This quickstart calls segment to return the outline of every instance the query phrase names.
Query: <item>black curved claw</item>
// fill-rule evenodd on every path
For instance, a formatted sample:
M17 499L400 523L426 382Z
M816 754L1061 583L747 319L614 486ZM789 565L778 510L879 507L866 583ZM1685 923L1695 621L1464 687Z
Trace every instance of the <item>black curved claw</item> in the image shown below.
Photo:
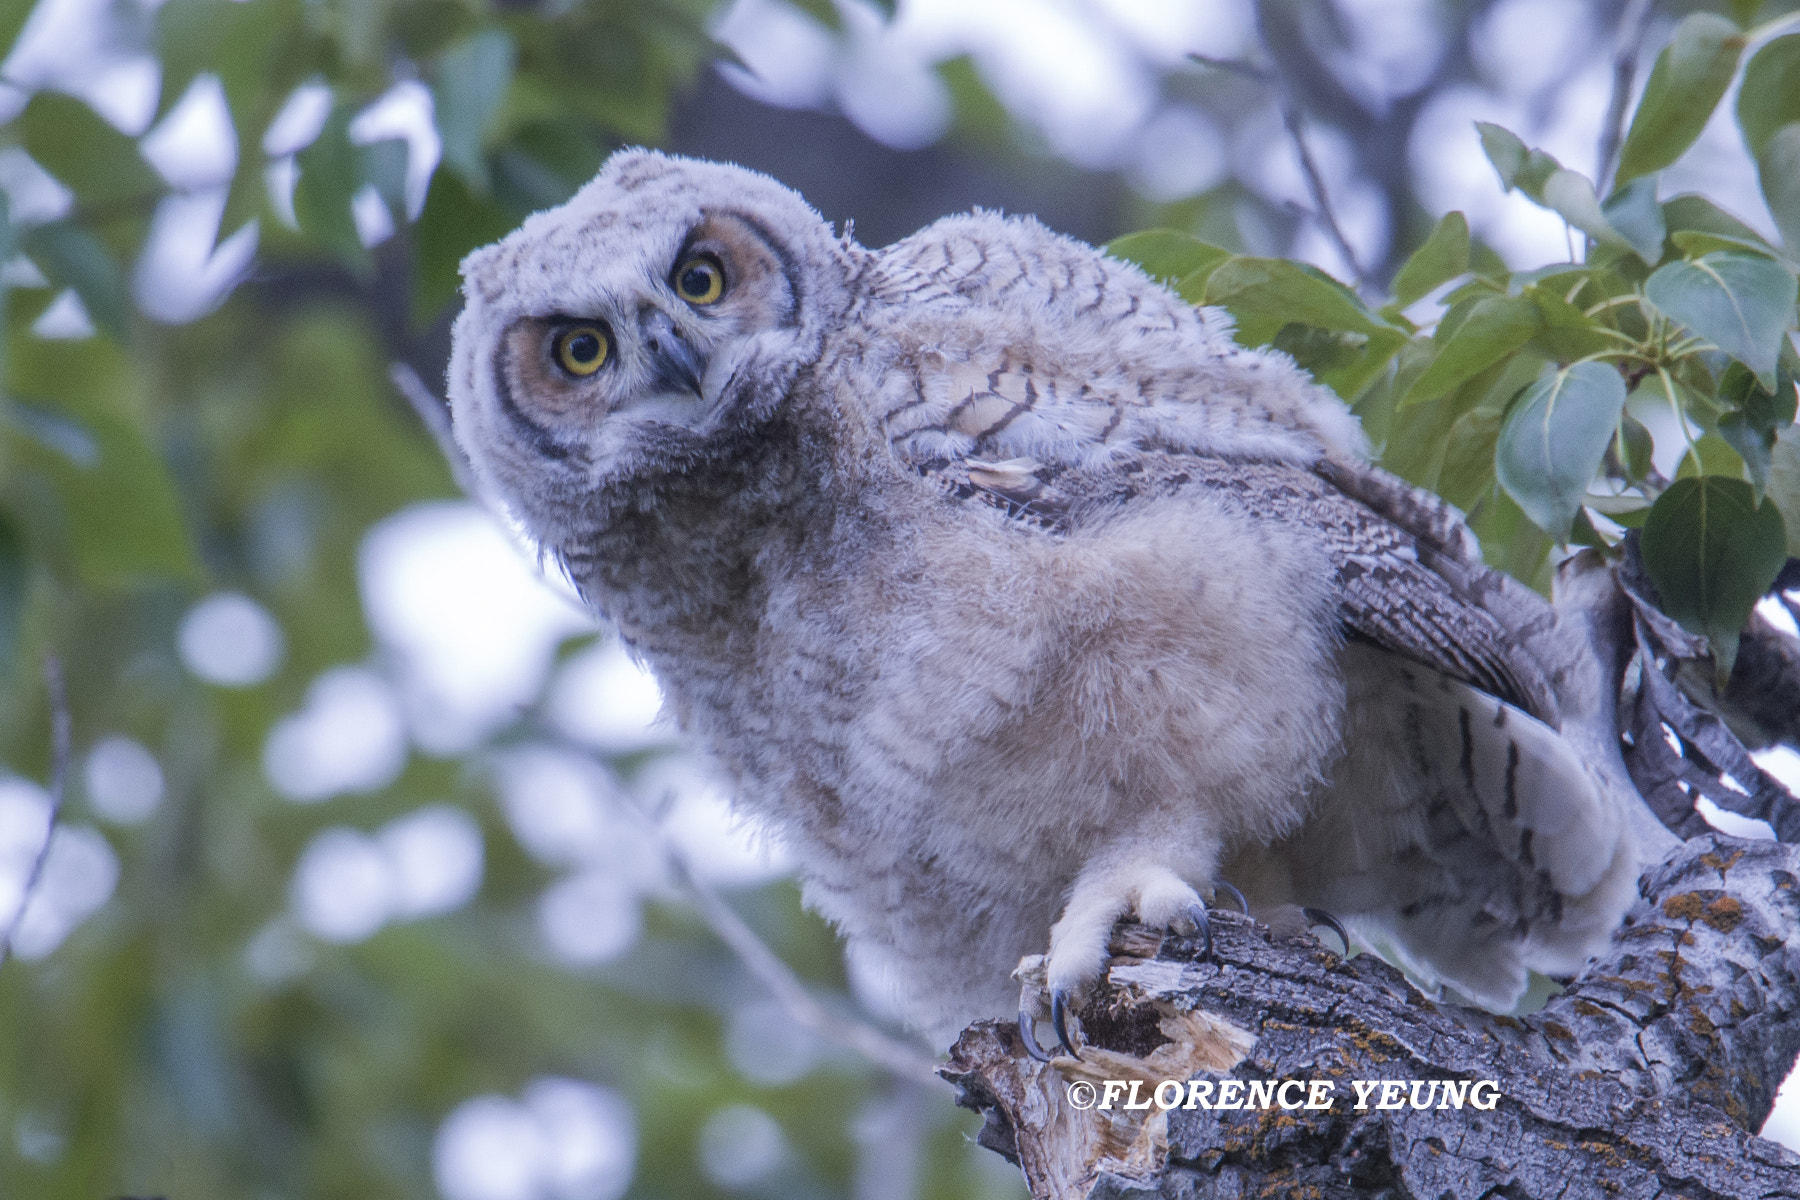
M1037 1061L1047 1063L1051 1061L1049 1056L1041 1047L1035 1037L1035 1019L1022 1008L1018 1016L1018 1029L1025 1048L1028 1055Z
M1326 910L1310 907L1303 907L1301 911L1308 923L1313 926L1322 925L1336 933L1344 947L1343 956L1347 957L1350 952L1350 941L1344 926L1335 916Z
M1051 1019L1062 1050L1071 1057L1079 1059L1079 1055L1073 1046L1066 1027L1067 994L1062 988L1052 989L1051 998Z
M1222 892L1234 901L1242 914L1249 915L1249 910L1246 898L1240 890L1229 882L1222 880L1217 880L1214 884L1215 893Z
M1212 956L1213 948L1212 934L1206 909L1203 904L1196 903L1187 909L1187 914L1196 927L1196 937L1201 943L1200 958L1208 958Z

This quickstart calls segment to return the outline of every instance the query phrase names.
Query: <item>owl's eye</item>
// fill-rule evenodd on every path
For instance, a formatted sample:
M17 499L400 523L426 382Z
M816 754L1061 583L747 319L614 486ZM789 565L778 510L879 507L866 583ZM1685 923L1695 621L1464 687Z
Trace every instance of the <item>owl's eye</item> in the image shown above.
M719 300L725 289L725 277L721 264L710 255L696 255L683 260L677 267L672 277L675 289L681 298L695 305L710 305Z
M565 329L555 337L553 345L554 358L561 368L572 376L585 377L594 374L607 360L610 348L608 336L604 329L596 325L582 324Z

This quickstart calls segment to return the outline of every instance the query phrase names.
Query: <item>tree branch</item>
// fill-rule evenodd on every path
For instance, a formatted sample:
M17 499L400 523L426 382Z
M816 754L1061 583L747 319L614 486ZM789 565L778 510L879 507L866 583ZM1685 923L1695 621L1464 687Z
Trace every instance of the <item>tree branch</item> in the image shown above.
M64 799L69 768L72 757L70 720L60 660L54 655L46 655L43 666L51 725L51 775L48 792L49 805L44 836L24 880L18 904L0 933L0 965L4 964L11 951L13 938L36 891L50 851Z
M1800 1197L1800 1157L1748 1133L1765 1118L1778 1082L1800 1050L1800 1025L1783 1016L1800 1006L1800 945L1787 937L1800 915L1800 848L1710 834L1683 844L1643 881L1643 893L1608 955L1541 1011L1524 1019L1493 1015L1424 998L1397 971L1369 955L1345 961L1305 937L1276 941L1267 929L1223 910L1214 914L1214 955L1197 963L1187 941L1130 926L1117 940L1105 985L1082 1010L1083 1061L1034 1062L1007 1023L983 1022L964 1032L943 1072L988 1120L979 1140L1021 1164L1035 1197L1045 1198L1229 1195L1548 1197L1612 1200L1619 1196ZM1143 1099L1163 1080L1221 1081L1323 1081L1331 1085L1331 1107L1174 1108L1077 1107L1070 1083L1141 1080ZM1492 1110L1456 1105L1440 1089L1486 1079L1498 1087ZM1397 1081L1395 1090L1371 1090L1360 1109L1354 1081Z
M1343 256L1351 271L1353 287L1361 288L1365 273L1353 248L1345 236L1335 216L1322 175L1312 155L1304 137L1301 112L1290 97L1284 97L1281 106L1284 124L1294 145L1316 209L1315 216L1322 224Z
M1623 138L1626 113L1635 76L1638 53L1654 10L1653 0L1626 0L1617 25L1613 61L1613 84L1601 140L1598 149L1595 177L1596 188L1603 196Z

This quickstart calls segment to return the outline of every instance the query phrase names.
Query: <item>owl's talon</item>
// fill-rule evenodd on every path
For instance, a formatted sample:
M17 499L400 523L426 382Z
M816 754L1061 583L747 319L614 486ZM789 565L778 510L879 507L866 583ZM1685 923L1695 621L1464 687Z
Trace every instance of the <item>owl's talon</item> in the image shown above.
M1345 926L1331 913L1322 909L1311 907L1302 907L1302 914L1311 926L1323 925L1333 931L1340 939L1344 948L1342 957L1348 957L1350 950L1350 942Z
M1079 1059L1080 1056L1074 1047L1068 1033L1066 1022L1067 994L1062 988L1052 989L1051 1000L1051 1018L1061 1049L1071 1057Z
M1209 919L1204 904L1196 903L1189 906L1185 911L1195 927L1194 938L1202 944L1198 958L1204 959L1212 957L1213 943Z
M1022 1008L1018 1016L1018 1029L1027 1054L1032 1058L1040 1062L1047 1063L1051 1061L1051 1056L1042 1049L1035 1036L1035 1019Z
M1215 893L1222 892L1233 900L1243 915L1249 915L1249 909L1247 901L1243 893L1235 885L1223 880L1217 880L1214 884Z

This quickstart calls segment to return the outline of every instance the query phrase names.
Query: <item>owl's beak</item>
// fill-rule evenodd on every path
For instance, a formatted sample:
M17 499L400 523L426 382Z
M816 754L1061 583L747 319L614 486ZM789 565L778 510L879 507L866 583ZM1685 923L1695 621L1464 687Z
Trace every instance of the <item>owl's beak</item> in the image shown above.
M667 391L687 391L698 397L702 395L702 380L705 364L681 335L668 315L660 310L653 309L643 317L640 324L655 374L655 382Z

